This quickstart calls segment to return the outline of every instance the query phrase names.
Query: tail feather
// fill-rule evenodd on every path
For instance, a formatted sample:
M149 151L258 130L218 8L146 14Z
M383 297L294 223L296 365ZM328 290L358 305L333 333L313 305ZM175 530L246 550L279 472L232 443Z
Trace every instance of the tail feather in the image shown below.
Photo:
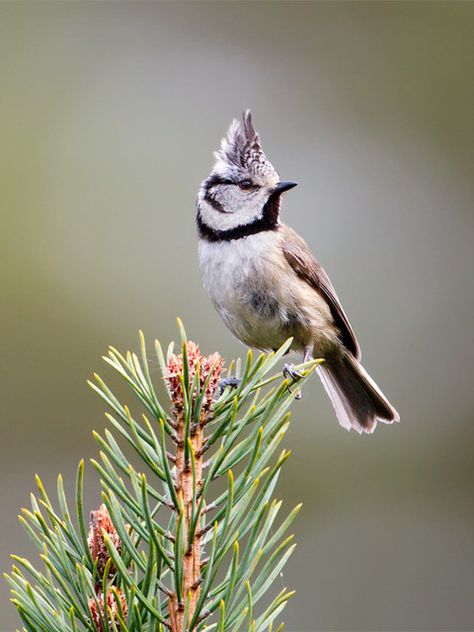
M340 424L348 430L352 428L360 433L372 433L375 429L378 422L391 424L399 421L398 412L394 409L378 387L359 362L349 354L335 358L330 358L318 368L318 372L325 389L330 398Z

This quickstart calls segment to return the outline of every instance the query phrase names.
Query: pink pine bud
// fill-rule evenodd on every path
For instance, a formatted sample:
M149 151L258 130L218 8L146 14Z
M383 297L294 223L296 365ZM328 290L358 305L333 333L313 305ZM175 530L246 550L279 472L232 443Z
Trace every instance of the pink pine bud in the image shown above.
M102 577L107 563L110 557L104 538L104 533L107 534L113 544L119 553L121 552L122 544L121 540L111 520L105 504L102 504L97 511L91 511L91 518L90 527L88 535L88 542L89 548L93 561L97 560L97 570L100 577ZM110 567L109 576L114 574L116 570L112 563Z
M199 346L190 340L186 345L188 364L189 381L192 385L197 369L199 369L199 381L201 389L209 377L204 396L202 407L204 412L208 412L211 408L214 399L214 395L218 386L223 368L224 361L217 352L209 356L205 356L201 355ZM174 408L178 412L183 410L184 405L182 384L180 378L183 374L183 355L172 354L169 359L165 379L169 388ZM197 394L193 392L193 399Z
M99 632L108 632L113 629L111 621L112 620L120 630L120 624L118 616L120 612L118 601L120 604L124 619L127 615L127 605L125 596L122 590L118 589L116 591L107 593L107 597L106 601L107 607L105 612L104 599L103 594L99 593L96 598L90 598L88 602L89 609L91 616L93 622ZM102 620L106 615L109 622L108 630L104 630L102 623Z

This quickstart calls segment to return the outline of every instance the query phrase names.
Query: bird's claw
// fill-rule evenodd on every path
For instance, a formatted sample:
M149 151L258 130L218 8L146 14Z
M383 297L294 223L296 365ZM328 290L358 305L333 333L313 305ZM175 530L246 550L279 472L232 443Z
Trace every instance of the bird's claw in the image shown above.
M293 384L295 383L304 377L303 375L294 369L294 365L290 364L285 364L282 371L284 379L290 380ZM301 389L300 391L299 389L295 396L295 399L301 399L302 395ZM290 384L288 384L288 390L291 392Z
M285 379L291 379L292 382L296 382L304 377L303 375L294 369L294 365L292 364L285 364L282 371Z

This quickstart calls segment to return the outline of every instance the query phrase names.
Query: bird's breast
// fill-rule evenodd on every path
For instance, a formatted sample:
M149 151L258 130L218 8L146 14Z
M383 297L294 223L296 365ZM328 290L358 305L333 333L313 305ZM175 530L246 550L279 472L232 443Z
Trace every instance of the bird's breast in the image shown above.
M294 339L293 347L297 349L303 348L312 341L318 349L324 347L327 339L334 340L335 334L328 306L319 294L295 274L283 255L276 231L268 231L237 240L218 242L201 241L199 251L204 284L218 312L234 335L249 346L262 349L274 349L282 345L291 335Z
M201 241L199 249L200 262L205 286L214 300L237 302L253 302L257 306L262 302L263 298L274 285L274 277L277 273L278 263L272 254L276 249L274 233L263 233L236 240L217 242L211 242Z
M287 302L282 295L282 267L274 231L227 242L200 242L199 252L204 284L217 310L228 326L239 339L252 346L267 348L275 346L276 330L282 330L282 323L287 319L286 308Z

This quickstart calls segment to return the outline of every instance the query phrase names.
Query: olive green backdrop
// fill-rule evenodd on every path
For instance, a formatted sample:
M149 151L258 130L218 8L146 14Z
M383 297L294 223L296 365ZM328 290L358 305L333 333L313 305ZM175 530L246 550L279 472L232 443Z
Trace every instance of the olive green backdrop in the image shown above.
M305 501L295 528L299 545L280 582L298 589L285 615L289 632L337 630L469 630L473 628L473 365L473 128L474 3L281 3L1 2L0 7L0 241L1 567L9 568L9 552L35 555L15 516L26 503L37 471L50 487L60 470L71 485L78 460L96 454L91 430L104 428L103 405L84 385L92 369L110 375L99 359L109 342L122 349L135 345L137 328L166 342L176 337L175 316L182 315L189 333L207 353L217 349L229 359L246 351L221 324L201 286L196 253L194 202L199 184L212 166L212 154L232 117L251 106L267 153L284 178L299 180L300 186L285 197L283 218L301 232L329 272L363 345L364 363L399 409L403 421L397 427L380 427L372 438L342 431L316 378L296 406L286 446L294 451L278 489L287 504ZM18 624L4 584L0 588L0 632L12 632ZM98 503L95 475L89 467L88 508Z

